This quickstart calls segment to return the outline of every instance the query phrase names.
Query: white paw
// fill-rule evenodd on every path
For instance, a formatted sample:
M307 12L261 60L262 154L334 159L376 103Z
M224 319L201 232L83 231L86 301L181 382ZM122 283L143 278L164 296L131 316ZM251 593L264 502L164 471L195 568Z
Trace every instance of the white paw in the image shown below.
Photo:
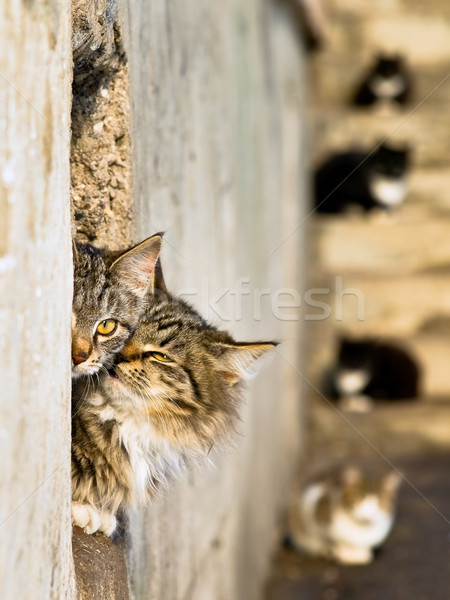
M99 530L104 533L108 537L112 535L116 529L117 521L116 517L111 513L105 511L101 513L101 524Z
M99 530L102 523L101 513L97 509L91 505L87 504L75 503L73 501L71 509L72 520L73 524L80 527L88 534L92 534Z

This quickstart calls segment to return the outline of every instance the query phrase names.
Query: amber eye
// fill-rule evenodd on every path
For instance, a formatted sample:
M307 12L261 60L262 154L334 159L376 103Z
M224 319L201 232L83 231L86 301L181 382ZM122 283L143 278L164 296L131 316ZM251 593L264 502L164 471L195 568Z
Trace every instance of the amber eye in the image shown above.
M105 320L100 322L97 327L97 332L102 335L105 336L111 335L116 329L117 327L117 321L114 319L107 319Z
M148 354L152 355L150 356L161 362L173 362L171 358L164 354L159 352L152 352Z

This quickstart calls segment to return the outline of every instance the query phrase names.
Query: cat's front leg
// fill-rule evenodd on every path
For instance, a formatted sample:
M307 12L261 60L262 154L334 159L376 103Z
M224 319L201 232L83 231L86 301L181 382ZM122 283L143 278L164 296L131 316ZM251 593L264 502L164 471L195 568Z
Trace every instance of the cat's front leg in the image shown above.
M371 562L373 557L372 550L366 547L360 547L340 545L333 548L332 553L333 557L340 563L350 565L367 564Z

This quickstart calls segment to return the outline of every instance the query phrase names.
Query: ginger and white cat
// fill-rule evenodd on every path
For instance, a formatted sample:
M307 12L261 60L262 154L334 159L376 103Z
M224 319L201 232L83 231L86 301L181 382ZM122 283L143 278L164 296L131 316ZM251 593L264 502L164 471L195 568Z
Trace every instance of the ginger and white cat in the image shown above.
M308 554L330 558L342 564L366 564L372 561L375 549L385 541L394 523L397 494L401 479L397 472L391 471L383 477L376 479L370 478L355 467L347 467L342 469L334 470L309 482L302 490L293 497L288 513L288 523L289 539L294 547Z

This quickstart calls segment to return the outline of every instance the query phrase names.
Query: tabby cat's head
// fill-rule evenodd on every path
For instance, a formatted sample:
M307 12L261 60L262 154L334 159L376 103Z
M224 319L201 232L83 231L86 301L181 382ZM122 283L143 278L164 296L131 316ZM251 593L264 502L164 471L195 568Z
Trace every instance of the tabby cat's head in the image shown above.
M161 235L157 234L126 251L112 252L86 244L75 243L73 247L74 263L74 290L72 316L72 377L96 372L119 352L136 328L141 314L145 307L145 298L155 273L155 267L161 248Z
M133 337L118 356L115 364L101 380L105 390L111 399L122 402L125 398L141 418L149 420L154 434L175 446L188 449L206 450L233 428L237 418L242 380L248 377L252 363L274 347L274 342L250 343L237 343L228 334L209 325L186 302L166 296L159 299L155 296Z

